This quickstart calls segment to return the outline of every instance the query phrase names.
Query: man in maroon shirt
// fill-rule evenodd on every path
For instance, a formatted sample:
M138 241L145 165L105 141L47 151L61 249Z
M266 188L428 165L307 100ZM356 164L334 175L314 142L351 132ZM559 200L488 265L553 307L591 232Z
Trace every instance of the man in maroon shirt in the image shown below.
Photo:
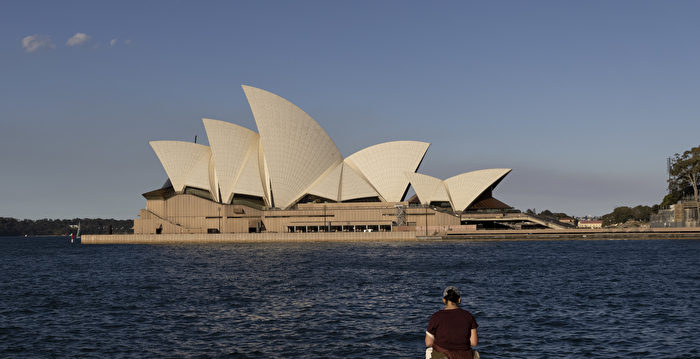
M425 338L425 344L433 349L431 355L427 358L472 359L473 357L471 347L478 345L478 340L477 329L478 325L471 313L459 307L461 300L460 294L457 288L453 286L449 286L444 291L442 300L445 305L445 308L433 314L430 318Z

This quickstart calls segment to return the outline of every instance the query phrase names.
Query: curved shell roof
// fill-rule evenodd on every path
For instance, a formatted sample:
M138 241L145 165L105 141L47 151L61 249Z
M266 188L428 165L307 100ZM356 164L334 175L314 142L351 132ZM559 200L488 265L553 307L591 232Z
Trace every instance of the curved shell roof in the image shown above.
M422 204L428 205L432 202L437 201L451 202L447 189L444 183L441 179L423 174L411 172L405 172L405 173Z
M178 141L150 141L149 143L158 157L171 181L174 189L179 192L184 190L185 187L195 187L207 190L216 198L215 193L211 191L210 174L211 151L208 146L188 142Z
M220 189L222 202L230 203L240 178L250 182L259 182L258 188L253 188L252 183L246 183L248 186L239 186L256 193L246 193L262 196L262 184L257 167L257 155L259 135L252 130L230 123L206 118L202 119L208 138L214 163L215 183L214 188ZM242 176L246 161L254 156L255 168L247 171L246 176Z
M363 176L381 196L387 202L397 202L402 200L409 184L409 181L404 172L415 172L420 164L430 144L425 142L415 141L394 141L377 144L361 150L346 158L345 162Z
M324 130L305 112L284 98L267 91L248 86L242 86L251 108L260 135L264 153L264 158L269 174L269 183L274 206L284 208L290 206L308 191L317 179L327 171L343 160L336 146Z
M341 187L340 200L345 201L362 198L374 197L378 197L379 193L370 185L364 177L359 174L350 166L344 161L341 182Z
M269 207L289 208L305 195L309 194L335 201L345 201L373 197L389 202L402 201L410 181L423 204L435 201L450 201L455 210L465 209L480 195L509 173L510 169L493 169L470 172L456 176L444 181L433 177L415 173L430 144L418 141L398 141L382 143L360 150L343 160L336 146L324 130L309 115L287 100L267 91L248 86L242 86L251 108L259 133L231 123L210 119L202 119L211 146L179 141L150 141L151 145L162 164L175 190L181 193L187 186L208 190L217 201L229 203L236 194L260 196Z
M479 170L465 173L449 178L444 181L450 195L452 206L455 211L461 211L465 209L485 191L504 177L512 170L510 169L498 168L500 169L491 169Z
M335 201L339 201L339 188L342 171L342 162L330 169L327 173L320 177L309 192L310 194L329 199Z
M234 189L234 193L256 196L264 198L267 204L269 200L263 187L263 176L260 170L259 140L248 149L241 173L236 181Z

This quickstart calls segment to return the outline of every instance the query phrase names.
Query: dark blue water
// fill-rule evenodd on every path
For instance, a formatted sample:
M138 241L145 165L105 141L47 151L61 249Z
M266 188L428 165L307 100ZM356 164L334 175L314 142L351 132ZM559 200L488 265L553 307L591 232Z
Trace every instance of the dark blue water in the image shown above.
M171 357L292 358L422 358L424 354L423 334L430 314L439 309L441 290L447 285L457 285L463 292L463 307L473 312L478 322L482 358L700 358L700 241L594 241L466 243L455 242L421 243L286 243L166 246L120 245L71 245L66 238L0 238L0 357L113 357L136 358Z

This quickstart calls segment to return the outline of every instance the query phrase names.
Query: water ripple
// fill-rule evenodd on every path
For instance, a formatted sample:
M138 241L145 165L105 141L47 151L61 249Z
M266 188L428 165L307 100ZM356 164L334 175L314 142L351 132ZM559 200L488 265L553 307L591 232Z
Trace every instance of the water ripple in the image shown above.
M37 357L126 358L177 357L206 358L289 358L312 357L357 358L422 358L424 330L429 316L441 306L439 296L444 286L455 283L464 293L463 306L474 314L480 325L480 351L485 358L635 358L661 354L668 358L700 358L697 334L700 330L700 300L699 241L629 241L478 243L290 243L166 246L73 246L64 238L25 239L4 238L0 240L0 357L33 358Z

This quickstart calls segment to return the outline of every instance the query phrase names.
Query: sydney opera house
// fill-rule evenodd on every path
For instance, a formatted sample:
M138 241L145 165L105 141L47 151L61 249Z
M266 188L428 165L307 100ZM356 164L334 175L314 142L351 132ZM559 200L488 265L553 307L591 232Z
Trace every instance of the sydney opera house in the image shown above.
M204 233L380 231L403 231L422 226L451 226L458 228L466 223L463 219L466 214L508 209L507 205L492 197L492 191L511 169L487 169L464 173L444 180L417 172L430 143L415 141L395 141L373 145L344 158L332 140L316 121L294 104L268 91L248 86L243 86L258 132L227 122L211 119L202 119L210 146L184 141L154 141L150 144L169 178L163 187L144 194L146 205L134 223L134 233ZM416 194L409 199L405 198L410 186Z

